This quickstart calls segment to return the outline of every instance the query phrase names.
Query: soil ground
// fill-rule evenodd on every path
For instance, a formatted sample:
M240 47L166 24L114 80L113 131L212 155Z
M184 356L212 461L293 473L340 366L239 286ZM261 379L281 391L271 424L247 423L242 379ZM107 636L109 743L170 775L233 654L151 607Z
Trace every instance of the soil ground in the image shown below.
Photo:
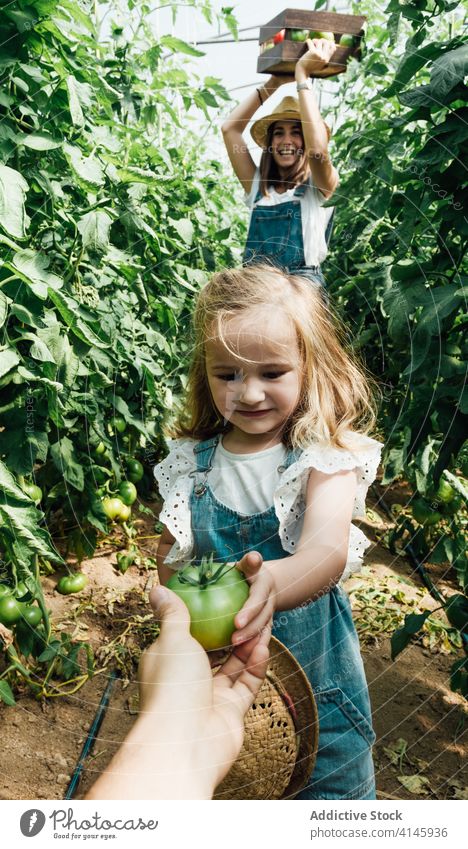
M421 634L392 662L390 635L402 622L405 614L439 606L424 588L407 558L390 554L381 542L390 522L376 501L378 487L369 500L368 517L360 523L373 545L367 550L364 569L347 582L371 695L376 742L374 756L379 799L468 799L467 739L468 713L466 702L450 690L450 668L462 651L452 644L455 634L440 611L436 612ZM137 710L136 661L141 648L151 642L157 632L146 604L147 592L157 579L155 570L131 566L123 576L115 569L117 548L105 540L97 556L81 565L90 582L79 596L59 596L54 589L58 576L44 578L45 595L57 626L92 645L97 657L98 673L74 694L38 702L23 690L15 707L0 706L2 745L0 761L3 799L63 799L112 668L119 666L122 676L115 682L108 709L91 754L87 759L75 798L80 798L108 762L135 719ZM139 547L145 555L154 556L157 545L155 518L145 514L137 521ZM441 567L431 567L431 576L441 592L459 592L452 573ZM405 502L406 494L403 487L385 496L390 502Z

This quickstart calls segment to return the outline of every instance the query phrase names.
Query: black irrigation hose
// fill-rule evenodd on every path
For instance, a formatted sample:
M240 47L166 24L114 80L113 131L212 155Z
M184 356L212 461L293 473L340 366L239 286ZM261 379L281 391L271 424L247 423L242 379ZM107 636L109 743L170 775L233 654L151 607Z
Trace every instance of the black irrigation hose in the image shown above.
M66 791L64 798L66 800L73 799L75 793L80 782L83 768L86 759L91 752L96 740L109 703L112 690L116 679L119 675L119 671L115 669L111 671L108 682L89 730L77 763Z
M407 552L410 560L420 578L434 599L441 604L444 604L446 600L439 592L433 583L423 565L418 559L410 543L405 544L405 552ZM385 513L393 520L395 519L384 499L383 496L379 496L373 484L371 490L377 499L376 506L381 505Z

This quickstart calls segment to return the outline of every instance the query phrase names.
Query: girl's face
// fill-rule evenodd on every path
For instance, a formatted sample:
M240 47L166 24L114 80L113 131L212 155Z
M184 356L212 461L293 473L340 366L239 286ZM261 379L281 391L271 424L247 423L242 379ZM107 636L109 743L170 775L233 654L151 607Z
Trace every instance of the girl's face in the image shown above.
M302 381L302 365L295 332L288 317L283 313L257 309L239 315L227 323L224 333L227 346L217 337L211 338L206 345L206 366L208 382L214 403L221 416L231 424L234 443L255 447L279 443L286 423L296 408L299 401Z
M301 123L292 121L279 121L274 124L272 133L271 146L271 153L275 162L279 168L288 169L294 165L298 158L302 156L304 149L304 142L302 132Z

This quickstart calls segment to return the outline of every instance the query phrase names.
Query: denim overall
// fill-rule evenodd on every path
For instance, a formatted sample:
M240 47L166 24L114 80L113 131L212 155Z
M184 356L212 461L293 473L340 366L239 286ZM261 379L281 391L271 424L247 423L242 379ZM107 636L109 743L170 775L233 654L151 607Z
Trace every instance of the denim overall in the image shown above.
M337 585L317 600L294 609L274 613L272 633L292 652L307 674L315 694L319 718L319 744L316 764L308 786L294 798L300 799L375 799L375 782L371 748L376 738L372 726L369 696L357 635L352 618L348 595ZM288 569L288 554L282 547L278 531L279 523L273 506L263 512L250 515L241 514L218 502L209 486L208 480L219 435L194 445L194 451L197 461L197 470L189 474L195 479L190 499L191 517L194 542L193 558L199 561L203 555L214 551L218 559L237 560L250 550L258 550L265 560L284 558ZM289 451L282 471L298 458L300 451Z
M269 260L273 265L283 268L290 273L301 275L324 287L325 281L319 266L306 266L303 238L301 200L310 182L308 181L296 187L293 200L271 206L261 206L257 205L262 196L261 191L258 191L254 202L243 260L245 265ZM325 236L327 243L331 234L333 213L328 223Z

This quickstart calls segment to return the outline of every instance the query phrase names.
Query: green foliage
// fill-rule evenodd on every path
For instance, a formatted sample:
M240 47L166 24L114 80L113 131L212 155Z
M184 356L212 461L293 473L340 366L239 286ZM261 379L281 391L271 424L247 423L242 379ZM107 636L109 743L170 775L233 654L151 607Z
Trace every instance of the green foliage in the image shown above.
M33 476L45 493L44 510L53 530L58 508L62 527L71 529L70 548L81 558L93 552L97 530L107 529L95 493L101 467L119 484L126 457L135 455L154 463L161 450L161 420L171 403L170 390L179 386L185 350L177 342L179 328L185 325L195 291L217 264L233 264L236 231L231 226L230 194L220 187L220 165L208 156L200 139L204 117L230 97L214 77L201 81L186 62L204 54L172 35L157 36L150 30L148 4L120 4L120 16L125 12L125 33L115 4L110 37L99 40L93 2L8 2L0 27L1 56L0 139L0 315L3 333L0 354L0 455L13 475ZM130 427L124 438L110 426L117 411ZM103 462L97 463L93 449L103 440L108 452ZM202 13L211 21L211 7L203 2Z
M384 11L377 10L374 2L354 3L354 11L369 15L367 51L362 63L352 63L340 85L337 101L333 156L339 165L341 184L331 203L337 207L331 254L325 269L333 300L353 330L354 342L372 372L382 379L381 428L386 443L383 484L390 484L401 476L409 482L416 496L409 509L401 514L391 544L402 538L421 561L452 563L462 592L468 591L468 561L466 557L466 485L462 460L468 420L466 385L466 303L468 287L466 258L468 231L463 211L467 196L467 174L461 165L468 138L468 104L463 80L468 72L468 49L464 41L460 7L444 0L391 0ZM444 501L441 480L459 489L456 499ZM411 623L394 637L400 649L411 633Z

